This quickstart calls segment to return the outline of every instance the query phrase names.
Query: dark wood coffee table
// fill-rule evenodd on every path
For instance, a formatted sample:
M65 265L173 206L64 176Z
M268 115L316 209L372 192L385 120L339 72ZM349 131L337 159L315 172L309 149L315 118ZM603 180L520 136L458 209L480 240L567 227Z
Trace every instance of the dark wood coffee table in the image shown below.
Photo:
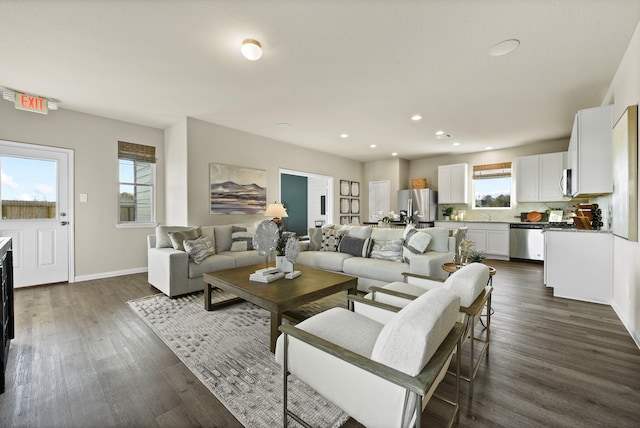
M279 334L278 328L282 323L283 315L288 316L289 312L302 305L345 290L350 294L357 294L357 277L321 270L299 265L294 267L302 273L299 277L292 279L283 278L269 283L254 282L249 280L249 275L259 269L264 268L263 264L205 273L203 277L206 284L204 295L204 306L207 311L241 301L247 301L269 311L271 315L270 350L274 353L276 340ZM213 288L219 288L234 294L237 298L211 303L211 293ZM290 318L300 322L300 317L291 314Z

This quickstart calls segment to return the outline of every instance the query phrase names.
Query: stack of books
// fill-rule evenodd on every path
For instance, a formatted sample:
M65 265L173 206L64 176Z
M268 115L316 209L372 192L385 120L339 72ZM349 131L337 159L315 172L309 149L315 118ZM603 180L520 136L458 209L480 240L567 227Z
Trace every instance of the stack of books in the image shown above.
M265 268L256 271L250 275L250 281L254 281L258 282L267 283L283 278L286 274L275 268Z

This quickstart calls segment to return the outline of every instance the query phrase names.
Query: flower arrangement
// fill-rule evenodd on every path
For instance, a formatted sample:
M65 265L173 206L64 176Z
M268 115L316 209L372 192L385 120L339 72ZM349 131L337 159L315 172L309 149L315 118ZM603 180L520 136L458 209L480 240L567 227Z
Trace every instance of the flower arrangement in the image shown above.
M288 231L284 231L280 233L280 234L276 248L276 254L279 256L284 256L287 243L289 239L296 236L295 232Z
M394 211L390 211L387 215L383 215L382 211L379 211L378 216L383 223L389 223L396 220L398 218L398 214L397 216Z

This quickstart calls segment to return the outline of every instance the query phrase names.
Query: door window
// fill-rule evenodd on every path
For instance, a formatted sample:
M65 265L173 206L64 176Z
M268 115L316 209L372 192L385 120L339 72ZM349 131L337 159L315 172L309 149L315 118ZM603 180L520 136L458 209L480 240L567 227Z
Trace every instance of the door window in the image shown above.
M1 186L0 190L2 215L2 220L28 220L55 219L57 215L57 194L56 190L57 176L57 162L53 160L46 160L7 156L0 156Z

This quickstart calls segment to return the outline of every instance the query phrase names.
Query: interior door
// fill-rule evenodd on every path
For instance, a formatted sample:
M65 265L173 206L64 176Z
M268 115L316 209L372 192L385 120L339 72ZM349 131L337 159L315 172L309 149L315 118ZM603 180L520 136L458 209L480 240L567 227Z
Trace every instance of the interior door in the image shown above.
M380 220L380 212L384 216L390 212L390 181L375 181L369 182L369 222L375 222Z
M0 194L2 213L0 221L0 236L7 236L13 238L14 283L15 287L21 287L42 284L69 281L70 264L69 247L70 239L69 186L69 151L40 146L26 145L0 141L0 168L2 179Z

